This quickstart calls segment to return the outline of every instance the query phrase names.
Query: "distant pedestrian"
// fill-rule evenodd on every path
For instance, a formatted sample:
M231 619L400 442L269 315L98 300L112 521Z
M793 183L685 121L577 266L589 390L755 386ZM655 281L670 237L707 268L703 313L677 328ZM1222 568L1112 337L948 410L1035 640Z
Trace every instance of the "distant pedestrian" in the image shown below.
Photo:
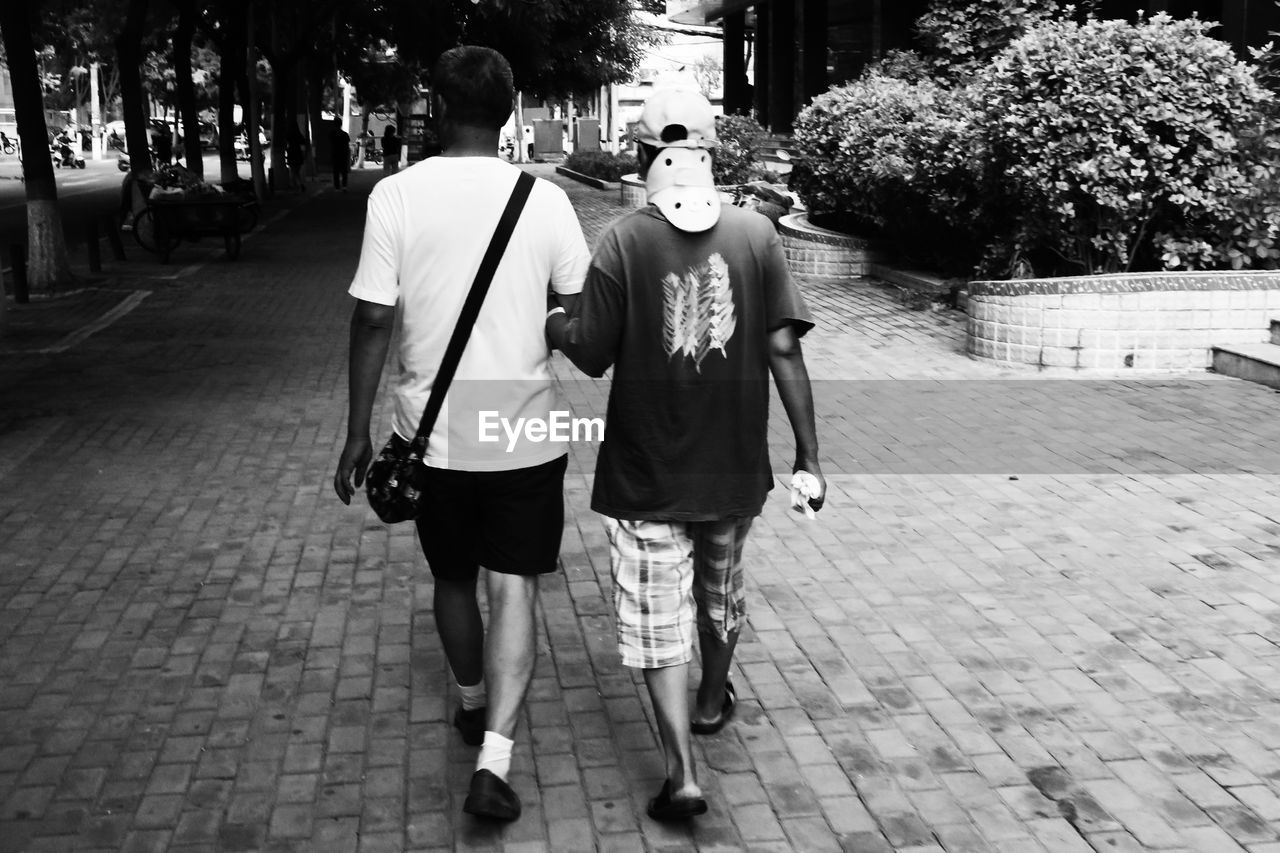
M359 151L358 164L358 168L363 168L366 161L376 161L376 137L372 131L366 128L357 136Z
M583 372L596 377L613 367L606 428L597 463L591 507L604 516L610 544L619 647L624 665L643 670L666 759L666 782L647 807L652 819L684 820L708 810L695 774L690 734L714 734L731 718L737 698L728 673L746 611L742 547L774 481L768 453L769 377L771 372L794 434L793 503L809 512L821 507L826 487L819 466L812 393L799 338L814 324L791 277L773 224L757 213L721 203L711 173L716 121L709 102L697 93L662 90L647 99L637 129L640 168L650 205L617 219L601 236L580 299L548 314L548 336ZM695 630L703 666L694 709L688 707L687 680Z
M384 173L393 174L399 171L399 163L402 143L395 124L390 124L385 128L382 140L383 162Z
M511 424L549 419L556 404L544 326L548 290L568 298L580 290L590 257L579 223L565 191L546 181L534 180L497 156L499 131L513 110L514 94L511 67L501 55L488 48L463 46L445 52L434 67L432 85L443 153L377 182L370 196L360 261L349 291L356 300L350 331L350 401L346 442L335 473L334 489L348 503L366 475L372 456L371 415L394 327L399 345L393 428L402 443L416 436L466 296L513 190L525 186L529 193L447 389L446 413L435 422L426 445L422 506L415 523L432 578L435 622L462 701L453 718L466 744L481 746L463 810L482 819L513 820L521 813L520 798L508 783L515 732L537 661L537 604L539 577L556 571L563 526L563 482L567 461L565 444L533 440L506 445L488 440L477 426L489 415ZM477 582L484 577L490 618L486 627L477 602Z
M341 119L334 119L330 134L334 189L347 190L351 162L350 141L350 136L342 127Z
M170 165L173 159L173 145L171 135L167 132L158 132L154 138L154 148L157 166Z
M303 174L303 168L306 162L309 143L307 139L295 123L290 123L286 141L286 162L288 169L292 188L301 191L305 189Z

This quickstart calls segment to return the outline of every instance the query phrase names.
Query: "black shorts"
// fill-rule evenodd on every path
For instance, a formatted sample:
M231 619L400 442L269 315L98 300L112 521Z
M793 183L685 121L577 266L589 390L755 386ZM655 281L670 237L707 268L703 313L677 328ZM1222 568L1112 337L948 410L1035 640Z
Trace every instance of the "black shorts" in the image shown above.
M480 566L495 572L517 575L536 575L556 571L564 522L563 485L568 455L537 466L506 471L460 471L428 467L423 500L416 522L419 538L433 576L448 580L464 580L476 577Z

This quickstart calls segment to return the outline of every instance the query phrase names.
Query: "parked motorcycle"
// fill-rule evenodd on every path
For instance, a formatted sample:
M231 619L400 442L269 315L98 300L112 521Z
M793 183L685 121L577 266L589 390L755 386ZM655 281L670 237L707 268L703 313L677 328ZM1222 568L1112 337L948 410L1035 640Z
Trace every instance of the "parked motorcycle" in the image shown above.
M51 145L51 155L55 168L73 168L86 169L86 162L81 154L74 150L70 138L65 136L58 136Z

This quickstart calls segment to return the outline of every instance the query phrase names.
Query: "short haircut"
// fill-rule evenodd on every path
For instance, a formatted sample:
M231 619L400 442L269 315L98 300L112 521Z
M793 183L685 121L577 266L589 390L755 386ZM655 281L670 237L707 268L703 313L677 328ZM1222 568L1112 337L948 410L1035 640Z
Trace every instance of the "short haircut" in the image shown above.
M497 51L480 46L464 45L447 51L438 58L432 76L432 89L447 105L446 119L458 124L497 130L505 124L513 109L513 75L508 61Z

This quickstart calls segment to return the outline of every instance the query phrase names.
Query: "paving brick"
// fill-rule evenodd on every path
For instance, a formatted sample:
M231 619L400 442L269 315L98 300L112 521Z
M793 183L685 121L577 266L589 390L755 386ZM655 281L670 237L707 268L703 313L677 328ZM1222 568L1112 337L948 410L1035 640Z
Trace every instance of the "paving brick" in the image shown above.
M959 851L1101 850L1274 848L1280 725L1260 715L1280 683L1274 560L1276 484L1265 472L1280 438L1268 391L1202 374L1059 380L964 357L961 312L908 310L873 280L800 282L819 325L805 341L832 497L817 525L793 517L775 491L748 541L750 622L737 651L738 717L724 733L695 745L712 812L687 829L659 827L641 815L661 776L661 754L641 676L620 669L613 646L607 539L587 505L595 448L572 446L562 574L545 579L537 674L517 739L516 780L528 814L506 831L483 830L459 813L475 751L462 748L447 721L455 700L430 610L432 589L411 528L380 526L363 507L340 508L313 472L332 469L345 410L346 287L357 259L364 194L376 175L357 171L353 193L277 198L290 214L252 235L238 264L193 263L166 280L135 258L118 267L111 292L152 291L136 309L58 358L7 357L0 364L0 481L46 484L46 490L0 489L0 839L39 851L58 839L54 824L78 825L77 849L270 850L685 850L894 849ZM533 168L566 188L592 238L621 208L615 198ZM552 366L575 410L603 412L608 382L583 382L557 355ZM771 424L774 460L785 459L789 437L780 411ZM191 479L155 469L155 459L192 458ZM12 430L14 414L40 413L35 431ZM92 364L97 397L83 396L83 365ZM41 452L10 453L15 440Z

